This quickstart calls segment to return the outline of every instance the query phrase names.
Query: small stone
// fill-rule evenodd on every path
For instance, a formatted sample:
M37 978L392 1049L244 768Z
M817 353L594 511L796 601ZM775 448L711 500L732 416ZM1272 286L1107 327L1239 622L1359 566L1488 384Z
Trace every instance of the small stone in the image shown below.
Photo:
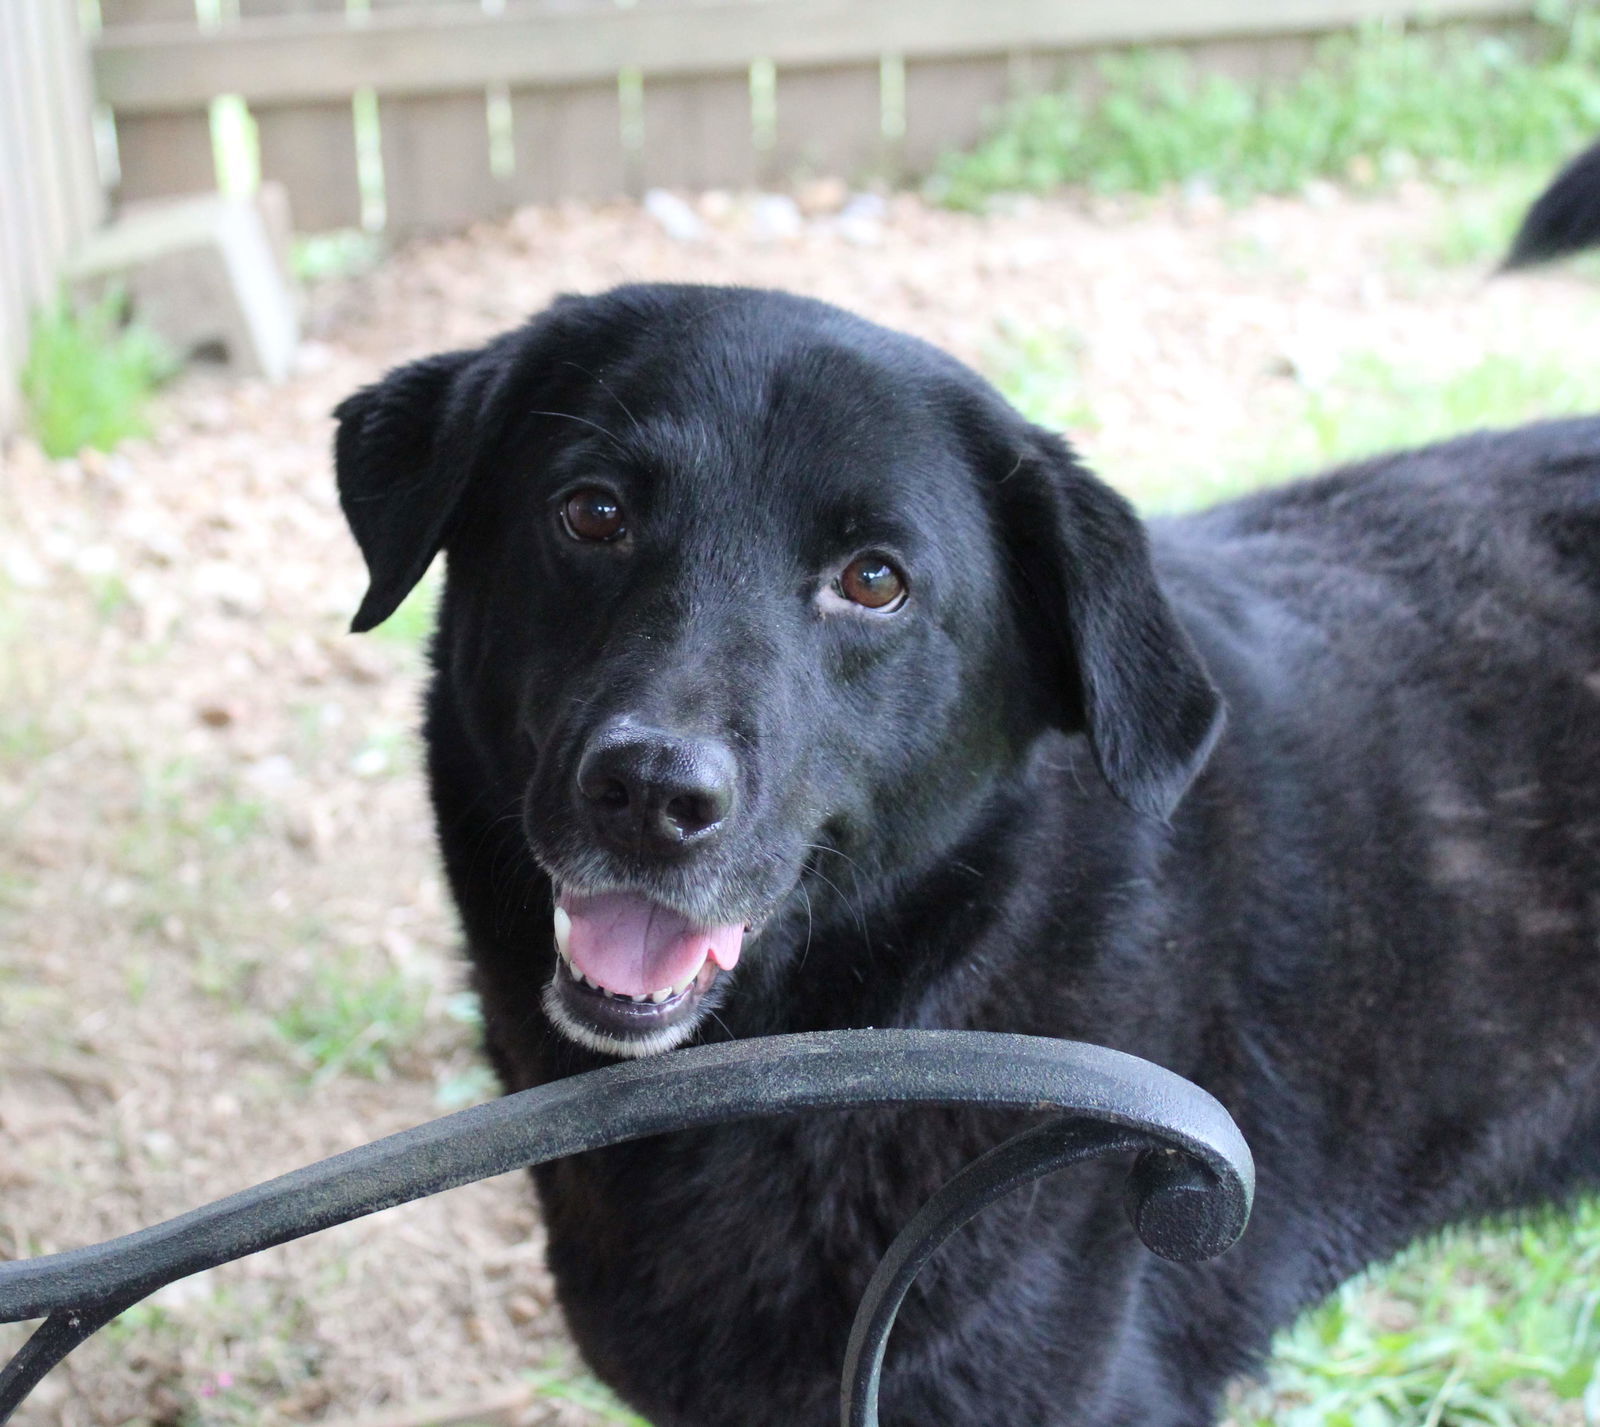
M380 776L390 768L391 760L387 751L379 747L369 746L358 753L352 760L350 765L353 772L358 776L365 778L374 778Z
M6 549L3 560L3 567L7 579L19 589L36 590L45 588L49 582L49 574L45 566L28 550L20 546L11 546Z
M843 216L837 222L836 231L845 242L857 247L874 247L882 244L884 240L884 233L882 224L872 219Z
M291 760L284 754L272 754L257 760L246 767L242 776L255 788L264 792L274 792L282 790L295 781L295 768Z
M265 583L254 571L221 560L210 560L198 565L192 577L192 586L196 595L216 601L227 613L238 615L258 614L265 605Z
M117 551L108 544L98 543L84 546L77 550L73 557L73 567L79 574L93 578L109 576L116 571L118 564Z
M166 1285L152 1294L149 1301L169 1310L181 1311L189 1307L209 1302L215 1295L214 1271L209 1269Z
M793 198L780 194L763 194L758 197L751 211L751 231L757 238L769 240L794 238L804 230L804 218L800 208Z
M1340 195L1338 188L1327 180L1314 179L1309 181L1303 186L1302 196L1309 205L1318 209L1330 209L1338 204Z
M879 246L884 240L884 225L889 208L882 196L872 193L858 193L851 198L834 221L834 229L845 242L862 247Z
M852 196L844 207L841 216L846 218L867 219L883 222L889 215L889 205L881 194L870 192L861 192Z
M733 215L737 207L733 196L725 190L713 189L702 193L697 200L696 206L701 217L711 223L726 223Z
M668 236L679 242L692 243L702 241L706 234L705 224L692 207L680 197L664 189L651 189L644 195L643 208Z
M800 208L806 215L815 216L838 213L850 200L849 188L842 179L831 177L824 177L805 182L798 187L795 195Z
M508 1298L505 1305L507 1316L517 1325L525 1325L536 1321L543 1315L543 1308L534 1298L527 1294L519 1293Z

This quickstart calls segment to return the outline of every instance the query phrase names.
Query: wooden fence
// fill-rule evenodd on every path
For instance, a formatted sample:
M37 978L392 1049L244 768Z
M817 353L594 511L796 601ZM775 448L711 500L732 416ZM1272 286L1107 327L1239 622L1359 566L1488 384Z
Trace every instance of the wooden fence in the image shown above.
M1527 19L1535 0L785 0L98 0L102 28L91 49L94 94L115 116L122 202L210 190L217 185L212 104L225 95L244 101L255 121L261 176L286 186L299 229L313 232L380 220L395 236L464 224L526 203L638 193L650 187L697 188L781 184L808 173L901 178L923 172L943 150L973 142L991 109L1015 93L1090 76L1093 51L1143 43L1183 44L1203 65L1251 75L1299 66L1314 35L1374 18L1499 21ZM13 424L30 311L50 291L61 262L102 213L77 0L0 0L0 433Z
M61 260L100 217L101 191L93 144L87 67L77 23L77 0L0 0L0 435L14 423L17 413L17 380L25 355L32 308L51 291Z
M1313 34L1379 16L1496 20L1527 17L1532 0L943 0L201 0L222 16L205 27L195 21L196 0L100 0L105 26L94 52L96 88L115 113L125 199L210 188L214 168L207 106L218 95L242 96L258 125L261 176L285 184L299 228L312 231L354 224L381 208L394 234L453 226L525 203L638 192L649 187L701 188L780 183L806 172L899 177L924 171L941 151L976 139L986 113L1013 92L1081 75L1086 50L1159 41L1193 46L1202 62L1248 72L1300 63Z

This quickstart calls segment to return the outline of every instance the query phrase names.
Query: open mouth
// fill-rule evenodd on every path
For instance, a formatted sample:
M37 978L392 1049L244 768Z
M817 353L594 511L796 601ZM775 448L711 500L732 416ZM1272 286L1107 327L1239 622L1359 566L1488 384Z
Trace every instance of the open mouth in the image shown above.
M543 1000L553 1022L568 1037L592 1049L617 1056L638 1057L669 1049L688 1039L699 1020L704 998L722 972L731 971L738 961L748 926L743 922L705 926L642 894L621 892L583 894L564 889L557 894L553 929L558 961Z

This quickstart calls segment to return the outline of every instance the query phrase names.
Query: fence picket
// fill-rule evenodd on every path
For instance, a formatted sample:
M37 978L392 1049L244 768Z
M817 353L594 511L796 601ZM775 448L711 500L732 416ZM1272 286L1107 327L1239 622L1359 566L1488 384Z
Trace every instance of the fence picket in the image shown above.
M905 67L905 128L902 156L906 169L913 175L926 175L944 152L973 145L984 134L986 118L1003 105L1012 92L1013 68L1010 57L989 57L972 59L908 61Z
M640 190L658 187L684 189L754 186L760 176L753 126L749 66L711 65L704 74L654 73L647 62L643 69L642 117L634 177ZM682 0L631 0L636 9L681 9Z
M59 125L58 114L60 75L49 62L34 65L18 96L26 109L38 208L37 214L42 250L52 256L65 251L74 238L71 194L69 190L70 136ZM49 55L50 22L46 0L19 0L14 16L20 24L19 48L22 54Z
M614 77L606 81L534 86L511 85L509 92L515 168L507 183L514 204L547 203L566 197L600 200L619 196L630 190L630 157L625 151L622 134L623 122L618 79ZM614 12L617 0L546 0L545 9L567 12Z
M259 140L262 179L281 183L289 195L291 216L298 231L315 232L360 225L362 209L352 100L341 100L251 105ZM241 19L278 15L343 14L346 0L238 0Z
M878 174L890 168L891 152L884 135L880 63L821 67L779 67L776 76L776 134L771 160L772 174L780 183L823 173L854 180Z
M0 91L0 123L12 136L6 164L16 212L10 222L15 242L15 263L27 291L40 293L49 279L57 241L44 174L35 157L42 151L48 153L49 136L40 132L40 117L36 102L38 75L27 67L32 27L29 9L14 3L0 8L0 48L16 57L14 72Z
M618 83L588 84L510 89L515 168L507 184L512 203L551 203L561 198L604 199L619 196L628 190L628 168L623 146Z
M39 0L47 22L43 62L55 75L55 108L52 125L61 142L56 156L61 168L72 243L79 241L104 215L104 193L93 129L93 106L87 50L79 26L76 5L67 0Z
M115 116L120 176L116 190L123 203L216 189L216 170L208 108L191 106ZM107 33L121 27L160 22L198 26L194 0L100 0L102 24Z
M759 176L752 118L749 70L724 75L653 79L647 73L644 80L642 149L640 156L640 178L644 187L701 188L754 186Z
M379 91L379 119L382 147L387 231L397 236L447 229L500 212L508 203L505 186L491 169L487 91L481 86L458 93L415 95ZM481 0L372 0L373 11L392 8L482 10Z

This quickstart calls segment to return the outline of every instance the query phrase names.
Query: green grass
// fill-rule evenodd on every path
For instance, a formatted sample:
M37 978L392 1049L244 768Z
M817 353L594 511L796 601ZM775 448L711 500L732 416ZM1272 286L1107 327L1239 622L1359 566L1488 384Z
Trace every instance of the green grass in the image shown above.
M1176 52L1141 52L1108 58L1101 64L1105 92L1093 100L1074 92L1030 95L1005 110L991 136L970 153L947 156L930 180L931 195L952 206L977 210L996 194L1045 191L1079 183L1105 192L1152 192L1197 180L1230 197L1299 191L1311 178L1333 177L1373 186L1413 174L1452 180L1514 166L1547 169L1600 131L1600 14L1587 6L1567 12L1548 11L1533 36L1506 37L1375 27L1324 42L1313 65L1292 81L1247 83L1197 72Z
M390 617L373 631L373 635L382 640L417 648L425 642L433 631L440 586L439 567L435 566L413 589Z
M425 986L395 970L374 973L359 965L354 955L332 956L318 964L307 986L272 1018L276 1031L306 1065L313 1085L343 1073L381 1080L391 1073L394 1060L417 1044L427 1020L428 996Z
M353 228L327 233L296 236L293 244L292 263L296 275L302 282L313 283L363 274L375 268L384 255L383 242L377 235Z
M1439 267L1470 267L1486 273L1494 270L1509 250L1515 233L1528 207L1553 177L1551 164L1533 168L1513 168L1453 192L1448 210L1436 231L1419 243L1409 242L1398 246L1390 253L1390 265L1399 277L1415 277L1418 273L1437 271ZM1600 255L1591 252L1565 260L1566 269L1600 283Z
M172 357L147 329L123 323L123 299L113 292L94 305L75 306L63 298L43 309L35 318L22 385L31 430L49 456L71 457L86 447L109 451L126 438L148 434L147 403L154 390L176 370Z
M1526 210L1551 177L1548 165L1531 170L1516 170L1499 179L1460 193L1424 255L1425 259L1453 266L1468 266L1488 270L1503 259Z
M1154 454L1145 465L1126 465L1104 473L1149 514L1193 508L1279 480L1387 451L1425 444L1473 430L1512 426L1534 420L1600 411L1600 363L1586 364L1565 350L1493 353L1441 376L1420 374L1374 353L1355 354L1339 362L1331 376L1315 386L1299 389L1274 420L1252 429L1237 448L1199 454L1189 451ZM1080 391L1078 351L1074 340L1046 335L1012 338L992 355L987 371L998 387L1031 420L1080 434L1098 426Z
M1440 379L1431 379L1374 354L1362 354L1347 360L1330 381L1305 393L1295 420L1272 440L1254 473L1256 479L1273 478L1399 448L1424 444L1473 430L1511 426L1535 419L1600 411L1600 366L1586 366L1558 353L1493 353Z
M1445 1424L1487 1423L1502 1427L1536 1427L1566 1414L1571 1422L1600 1422L1600 1206L1590 1202L1570 1217L1496 1231L1458 1232L1435 1244L1410 1251L1393 1265L1347 1285L1279 1340L1269 1383L1242 1394L1232 1420L1243 1427L1441 1427Z
M535 1398L565 1403L584 1410L596 1421L612 1427L651 1427L648 1422L622 1405L608 1389L588 1375L559 1366L552 1366L526 1374Z
M1098 424L1084 394L1081 369L1083 344L1077 333L1027 330L1007 324L986 356L985 365L991 380L1031 420L1054 430L1081 432L1097 429Z

